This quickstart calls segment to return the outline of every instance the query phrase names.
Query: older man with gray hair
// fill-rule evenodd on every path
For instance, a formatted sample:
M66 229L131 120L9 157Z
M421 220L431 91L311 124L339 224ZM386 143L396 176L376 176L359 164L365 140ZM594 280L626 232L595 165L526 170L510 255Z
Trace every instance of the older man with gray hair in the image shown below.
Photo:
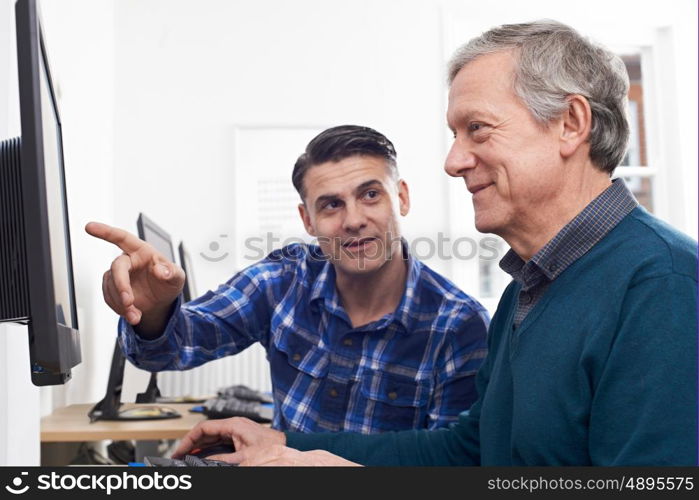
M447 120L455 140L444 165L449 176L462 177L473 197L476 229L500 235L512 247L500 264L513 278L501 300L489 331L489 354L477 377L478 400L450 429L386 433L382 435L277 433L241 420L204 423L183 439L179 454L215 440L232 440L238 451L224 459L244 464L351 464L332 453L364 465L692 465L697 458L697 243L642 209L620 179L612 181L610 176L625 154L629 133L626 111L628 78L620 58L584 38L571 28L553 20L497 27L470 41L456 53L449 66L450 89Z

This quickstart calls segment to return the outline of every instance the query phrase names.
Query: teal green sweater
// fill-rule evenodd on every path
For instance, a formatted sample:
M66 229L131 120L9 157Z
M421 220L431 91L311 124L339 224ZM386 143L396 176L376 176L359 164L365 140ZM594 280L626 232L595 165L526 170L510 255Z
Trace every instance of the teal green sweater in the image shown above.
M489 329L489 354L477 377L479 398L470 411L460 414L459 422L446 430L393 432L374 435L346 433L287 434L287 445L301 450L324 449L365 465L696 465L697 459L697 243L647 213L643 208L636 208L597 244L556 279L516 331L511 327L519 288L514 282L506 289Z

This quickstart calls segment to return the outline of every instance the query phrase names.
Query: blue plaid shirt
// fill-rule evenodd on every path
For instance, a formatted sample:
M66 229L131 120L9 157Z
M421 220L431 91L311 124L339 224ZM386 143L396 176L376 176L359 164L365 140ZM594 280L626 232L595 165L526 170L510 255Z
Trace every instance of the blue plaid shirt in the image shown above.
M273 252L268 257L240 272L216 290L184 305L177 302L164 334L153 340L144 340L122 319L119 324L122 346L129 360L139 367L151 371L187 369L240 351L259 341L266 349L271 368L274 402L273 428L302 432L347 431L367 433L418 428L439 428L456 421L459 413L469 408L476 398L475 376L486 354L486 335L489 319L486 310L452 283L412 257L408 257L409 271L404 295L396 311L366 325L353 328L336 290L334 269L316 246L294 244Z

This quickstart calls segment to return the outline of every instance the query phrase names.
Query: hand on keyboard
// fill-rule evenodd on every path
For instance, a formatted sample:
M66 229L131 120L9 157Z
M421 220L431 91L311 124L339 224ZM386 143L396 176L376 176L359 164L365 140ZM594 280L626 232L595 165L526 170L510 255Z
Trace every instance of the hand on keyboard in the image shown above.
M281 432L259 424L245 418L231 418L227 419L207 420L197 423L181 440L173 455L177 459L189 454L206 453L209 458L221 458L221 454L209 455L211 449L222 444L234 447L236 451L236 459L231 461L239 462L239 452L249 447L269 447L275 445L284 445L286 441L285 434ZM197 452L200 448L204 452ZM223 460L229 460L228 456Z

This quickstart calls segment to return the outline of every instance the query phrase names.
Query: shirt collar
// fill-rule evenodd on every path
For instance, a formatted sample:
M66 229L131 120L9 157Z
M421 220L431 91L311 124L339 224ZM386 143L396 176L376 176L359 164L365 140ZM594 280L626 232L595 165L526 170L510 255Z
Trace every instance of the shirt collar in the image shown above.
M337 294L335 288L335 268L327 258L326 259L320 272L313 283L310 294L310 301L314 302L320 299L327 299L333 301L337 301Z
M410 332L411 312L415 306L415 298L418 294L418 287L423 264L410 253L407 241L402 237L401 241L403 258L407 260L407 276L405 289L400 303L394 312L374 322L378 328L384 327L393 321L398 322L406 332ZM335 286L335 269L330 261L326 260L321 271L312 286L310 294L310 302L320 304L319 300L323 299L326 308L332 313L346 315Z
M408 271L405 290L400 303L393 314L393 319L402 325L406 334L411 331L411 324L416 313L419 309L419 305L418 301L420 280L423 265L420 261L410 254L407 241L403 240L403 254L407 259L407 271Z
M615 179L610 186L591 202L526 263L511 248L500 262L500 267L517 281L526 289L536 285L543 278L553 281L573 263L585 254L639 204L621 179Z

